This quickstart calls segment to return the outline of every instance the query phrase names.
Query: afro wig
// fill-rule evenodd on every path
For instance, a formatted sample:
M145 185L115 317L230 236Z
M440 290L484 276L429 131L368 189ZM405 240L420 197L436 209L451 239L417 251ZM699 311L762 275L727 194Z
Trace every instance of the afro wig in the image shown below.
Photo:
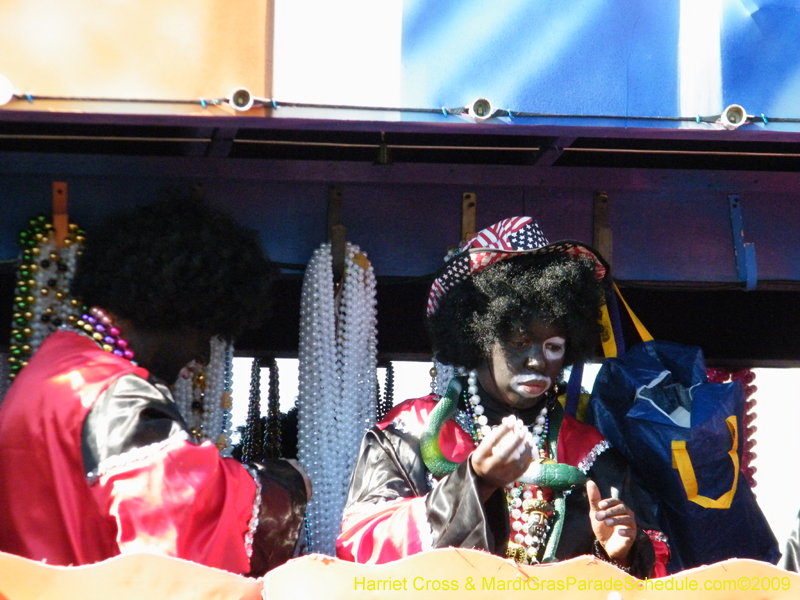
M241 226L229 215L211 207L201 199L172 189L164 199L109 218L94 231L89 231L71 288L72 294L88 306L100 306L144 329L171 331L187 329L203 329L230 341L247 328L258 325L264 315L273 268L263 252L256 232Z
M489 353L494 342L509 334L513 329L527 326L534 318L563 327L567 334L566 365L592 357L601 335L600 308L604 300L603 284L595 278L595 263L588 257L571 257L564 254L548 253L544 254L529 254L501 261L457 283L443 299L437 311L427 319L427 327L436 359L443 363L475 369Z

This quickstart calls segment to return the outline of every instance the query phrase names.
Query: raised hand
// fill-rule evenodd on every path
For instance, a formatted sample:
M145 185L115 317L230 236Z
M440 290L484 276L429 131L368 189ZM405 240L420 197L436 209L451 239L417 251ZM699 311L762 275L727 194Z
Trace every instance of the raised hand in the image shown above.
M628 554L637 534L637 528L634 513L619 499L614 497L602 499L599 487L590 479L586 484L586 488L590 509L590 520L595 537L605 550L609 557L623 566L628 566Z
M527 429L522 421L511 415L504 418L499 426L493 429L491 433L485 436L471 456L471 465L479 480L479 491L482 501L486 501L496 489L517 480L529 467L533 456L534 445L531 433Z

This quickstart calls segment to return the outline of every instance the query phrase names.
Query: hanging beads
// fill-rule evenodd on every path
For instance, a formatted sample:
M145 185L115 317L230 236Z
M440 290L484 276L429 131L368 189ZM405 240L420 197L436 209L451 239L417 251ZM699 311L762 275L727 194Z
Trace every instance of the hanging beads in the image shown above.
M334 422L333 414L339 388L336 375L335 355L336 345L332 261L329 244L323 244L313 254L306 269L302 287L300 320L298 386L298 458L314 487L315 493L308 505L306 514L309 540L309 551L330 551L330 536L325 536L331 515L327 511L334 490L327 469L334 452L330 429Z
M68 290L75 271L76 262L85 240L83 231L74 224L70 224L62 247L58 247L53 226L43 215L29 220L27 228L20 233L19 241L22 248L20 265L15 289L8 361L8 378L13 380L47 336L60 327L74 324L78 319L80 308L79 303L70 297Z
M376 418L378 422L382 421L394 405L394 370L393 363L390 361L386 369L385 380L383 395L379 397Z
M243 438L242 453L242 462L252 462L262 460L263 442L263 429L261 416L260 397L260 359L254 358L252 362L250 392L247 419Z
M210 357L207 365L202 365L194 361L185 366L172 386L173 397L180 413L183 417L191 434L198 443L208 440L212 441L224 457L230 455L230 425L232 370L232 347L222 340L215 337L210 340Z
M266 458L280 458L282 454L281 447L281 422L280 418L281 414L280 408L278 367L274 358L269 361L269 380L268 401L263 456Z
M375 422L377 389L377 326L374 271L356 245L348 244L346 249L344 277L341 285L338 307L335 302L330 249L330 244L323 244L313 255L306 270L301 299L301 327L299 353L298 440L298 458L311 479L316 493L306 509L312 551L334 555L340 520L330 516L341 514L345 503L350 473L357 458L359 445L365 430Z

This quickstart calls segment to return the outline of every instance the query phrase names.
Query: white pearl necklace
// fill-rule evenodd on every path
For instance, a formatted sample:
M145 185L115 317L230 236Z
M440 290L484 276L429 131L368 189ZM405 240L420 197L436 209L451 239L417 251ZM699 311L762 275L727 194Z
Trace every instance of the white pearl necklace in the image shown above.
M517 562L533 563L538 562L538 554L543 545L550 528L549 520L541 516L550 505L544 501L534 499L531 487L517 483L512 483L506 486L506 495L511 523L511 541L518 546L509 548ZM476 447L484 437L490 433L492 429L484 412L479 392L477 371L471 370L467 377L468 410L471 411L473 436ZM548 426L546 403L535 419L532 429L532 436L539 458L545 458ZM535 533L530 533L533 526Z
M345 271L338 308L335 304L330 244L323 244L313 255L307 267L302 289L299 355L298 434L298 457L311 480L315 493L307 508L307 524L311 549L315 552L334 555L341 515L345 504L350 474L357 458L359 446L365 430L375 423L377 390L377 323L374 273L371 265L360 266L359 247L348 243L345 260Z
M468 407L472 414L472 423L476 445L487 435L491 432L492 428L488 424L488 419L484 413L484 408L481 404L481 400L479 392L477 370L471 370L468 375L467 381L468 385L467 390L469 397L467 401ZM546 454L544 447L546 440L547 417L548 411L546 404L541 410L534 422L532 429L532 434L533 441L537 448L540 458L544 458Z

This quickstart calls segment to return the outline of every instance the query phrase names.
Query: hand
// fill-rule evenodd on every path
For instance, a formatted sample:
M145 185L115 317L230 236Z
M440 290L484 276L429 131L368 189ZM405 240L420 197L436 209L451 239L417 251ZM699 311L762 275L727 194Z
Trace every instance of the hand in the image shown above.
M283 459L294 467L301 475L303 479L305 487L307 497L307 501L310 501L312 494L312 485L310 480L308 476L302 467L296 459Z
M590 507L589 515L593 531L597 540L603 547L610 558L623 566L628 566L628 554L637 534L637 528L634 513L619 499L614 497L601 500L600 490L594 482L590 480L585 484Z
M532 460L534 445L532 437L522 421L511 415L504 418L501 424L483 439L471 456L471 465L478 478L479 487L478 491L482 502L486 501L496 489L515 481L527 470Z

